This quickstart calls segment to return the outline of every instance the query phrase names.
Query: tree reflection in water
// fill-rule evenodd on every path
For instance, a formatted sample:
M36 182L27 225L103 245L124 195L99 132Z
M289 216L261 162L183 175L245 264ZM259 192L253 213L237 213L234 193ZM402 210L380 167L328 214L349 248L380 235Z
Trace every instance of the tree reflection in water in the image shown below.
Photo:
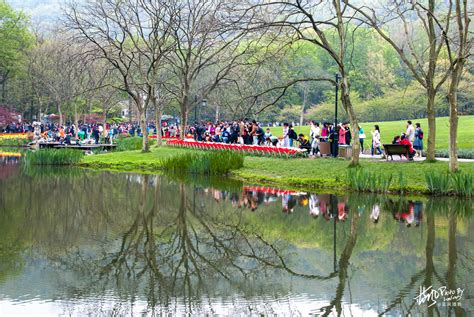
M193 306L198 304L200 300L211 297L222 284L222 278L234 289L251 297L254 290L258 295L258 290L248 286L255 278L275 276L279 270L296 277L320 280L327 280L337 276L337 272L331 272L327 275L307 274L294 270L289 263L290 253L284 241L272 241L260 233L259 229L245 222L241 212L233 215L202 207L195 203L195 189L192 196L188 194L188 187L183 183L179 183L178 202L177 210L172 214L162 212L162 205L167 198L162 196L160 190L160 179L145 174L141 179L140 202L130 226L121 235L117 250L105 244L100 254L91 254L87 251L67 252L68 256L58 258L68 267L75 267L80 270L86 268L89 275L85 280L91 280L90 289L94 289L101 285L104 291L111 280L117 289L146 285L148 307L151 312L177 303L170 302L179 298L186 307L188 313L195 311Z
M377 285L379 291L391 279L381 280L371 276L371 268L361 267L365 250L377 251L374 256L391 257L391 249L405 243L403 237L413 232L418 241L414 244L416 248L393 259L394 265L405 265L399 261L414 255L418 261L408 271L399 290L383 297L378 311L382 314L409 314L423 311L413 300L422 285L446 285L450 288L462 287L471 256L465 246L456 248L459 219L471 213L472 201L433 199L426 204L404 198L357 194L343 196L310 194L293 191L249 186L238 192L240 184L230 184L231 190L206 187L195 179L183 181L147 175L96 173L68 170L56 170L47 175L41 170L23 171L26 176L9 178L9 186L0 186L2 220L6 220L1 233L6 248L13 244L22 249L32 245L46 255L51 263L64 270L64 275L75 272L71 285L60 285L68 293L63 295L67 299L98 298L94 309L100 309L99 299L112 293L118 314L146 299L147 313L202 313L215 311L220 299L228 303L234 300L222 296L239 296L239 305L246 306L245 314L254 311L256 299L284 297L291 293L292 287L284 284L293 279L321 300L312 310L316 315L341 315L360 303L360 288L352 295L351 286L353 280L357 286ZM300 252L306 247L317 256L327 256L329 261L318 259L314 265L299 265L303 260ZM21 274L13 266L21 267L21 250L8 255L12 268L4 275ZM447 309L450 315L462 316L467 313L462 306ZM444 314L440 306L425 310L428 315ZM447 248L443 260L435 255L440 248ZM359 276L371 278L369 283L356 282ZM437 228L442 227L446 217L447 235ZM377 295L369 295L372 306ZM459 278L459 263L464 270ZM298 247L299 240L309 244Z

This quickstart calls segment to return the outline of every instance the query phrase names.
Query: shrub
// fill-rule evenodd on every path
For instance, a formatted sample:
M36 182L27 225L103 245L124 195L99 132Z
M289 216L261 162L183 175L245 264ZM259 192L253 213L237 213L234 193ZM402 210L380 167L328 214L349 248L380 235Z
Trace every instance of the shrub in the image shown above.
M76 164L80 161L84 154L81 150L67 149L42 149L44 150L30 151L26 152L24 156L24 162L28 164L39 165L71 165Z
M142 149L142 137L119 137L117 140L117 145L116 150L119 151L125 151L138 150ZM149 139L149 145L151 146L154 144L155 140L151 139Z
M163 168L171 172L177 173L188 172L193 174L222 175L228 174L231 170L240 168L243 166L244 156L240 153L229 151L209 151L211 152L195 153L187 153L183 155L171 157L163 160L162 163Z

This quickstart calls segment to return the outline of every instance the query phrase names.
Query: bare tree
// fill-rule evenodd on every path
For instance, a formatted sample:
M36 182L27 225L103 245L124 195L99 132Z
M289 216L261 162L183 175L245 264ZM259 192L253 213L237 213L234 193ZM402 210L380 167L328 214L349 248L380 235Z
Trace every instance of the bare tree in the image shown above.
M467 0L455 0L454 3L455 10L452 18L456 21L456 28L452 36L446 35L446 43L450 65L450 79L448 87L448 93L447 98L449 103L450 121L449 148L449 168L452 173L459 169L458 158L457 140L458 124L458 100L457 96L459 84L461 80L464 68L467 61L472 52L472 48L474 43L474 38L469 30L472 14L469 10ZM450 6L453 6L453 1L449 1ZM443 32L448 32L448 30L443 30ZM439 26L442 23L437 22Z
M347 17L348 5L339 1L286 1L260 1L248 10L259 9L263 11L252 24L252 28L281 28L286 30L287 36L292 42L299 41L309 42L320 48L330 56L337 66L342 80L340 85L341 91L341 99L343 107L350 119L353 138L353 149L351 165L358 165L360 148L358 133L358 120L350 96L350 78L349 74L350 66L350 51L347 46L347 37L351 35L350 30L356 29L351 17ZM301 81L318 80L331 81L327 79L305 79L293 81L291 85ZM283 93L288 89L289 85L283 85Z
M243 62L242 58L249 53L252 41L242 42L248 30L235 27L242 19L233 10L233 3L220 0L188 0L175 3L175 10L179 18L173 26L173 37L177 47L168 57L169 70L173 75L167 83L166 88L174 97L179 105L181 116L181 138L184 138L184 130L188 123L188 115L191 108L198 106L193 94L203 99L207 97L218 86L230 80L229 75L233 69Z
M66 27L75 33L75 40L92 45L95 49L88 52L87 56L92 58L105 60L121 79L121 83L116 88L127 93L135 103L143 136L142 152L148 152L149 148L146 118L147 108L156 98L156 90L158 70L162 65L164 56L175 46L170 36L171 26L175 19L175 14L169 1L123 0L105 0L103 1L87 1L83 4L69 3L66 12Z
M452 1L449 2L448 8L438 5L435 0L428 0L426 8L421 2L391 2L385 7L357 6L347 0L343 1L360 16L360 20L371 27L385 40L393 47L414 77L426 91L427 97L427 111L429 131L428 137L427 160L435 160L436 117L435 106L435 97L450 75L450 67L442 67L441 62L441 53L447 39L447 33L442 30L448 31L450 27L452 10ZM399 25L403 30L403 36L399 41L385 31L385 25ZM421 34L417 34L416 30L421 30ZM420 41L420 37L425 37L424 41Z
M64 37L56 36L38 44L29 57L29 74L35 94L40 105L40 113L43 106L42 107L45 97L56 105L59 117L59 126L63 125L64 113L64 107L74 99L78 92L79 72L74 61L74 57L77 52L77 48L69 44Z

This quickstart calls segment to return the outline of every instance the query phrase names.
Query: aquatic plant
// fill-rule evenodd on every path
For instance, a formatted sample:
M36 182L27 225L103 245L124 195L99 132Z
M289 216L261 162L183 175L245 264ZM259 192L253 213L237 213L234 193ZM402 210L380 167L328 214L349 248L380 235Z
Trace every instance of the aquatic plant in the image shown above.
M243 166L244 158L241 153L230 151L210 151L208 152L201 152L187 153L182 155L170 157L165 159L161 162L162 167L167 171L177 173L188 172L194 174L217 175L223 175L228 174L231 170L240 168Z
M347 181L350 188L354 190L359 191L378 193L384 193L388 192L390 187L392 183L393 177L391 174L381 174L373 172L370 172L362 168L349 168L347 174Z
M460 172L456 172L458 173L452 173L451 176L451 183L453 191L457 195L469 197L472 196L473 190L473 179L472 175L466 173Z
M27 164L40 165L73 165L79 163L84 154L82 150L68 149L44 149L40 150L34 151L29 151L25 153L23 161Z
M432 171L425 173L425 177L427 185L428 191L429 193L434 194L448 194L450 190L449 185L450 181L450 177L449 173L439 173Z

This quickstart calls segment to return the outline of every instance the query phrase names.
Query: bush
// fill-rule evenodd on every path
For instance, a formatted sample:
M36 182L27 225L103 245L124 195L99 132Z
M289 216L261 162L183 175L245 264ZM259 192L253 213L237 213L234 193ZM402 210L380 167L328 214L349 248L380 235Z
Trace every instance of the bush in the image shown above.
M194 174L217 175L223 175L228 174L231 170L240 168L243 166L244 156L240 153L232 151L208 151L210 152L194 153L187 153L183 155L171 157L163 160L161 165L168 171L178 173L188 172Z
M28 164L39 165L73 165L79 163L84 154L81 150L67 149L42 149L44 150L30 151L26 152L24 156L24 162Z
M117 140L117 145L116 150L119 151L124 151L141 150L142 148L142 144L143 140L142 137L119 137ZM149 145L151 146L154 144L155 140L151 139L149 139Z

